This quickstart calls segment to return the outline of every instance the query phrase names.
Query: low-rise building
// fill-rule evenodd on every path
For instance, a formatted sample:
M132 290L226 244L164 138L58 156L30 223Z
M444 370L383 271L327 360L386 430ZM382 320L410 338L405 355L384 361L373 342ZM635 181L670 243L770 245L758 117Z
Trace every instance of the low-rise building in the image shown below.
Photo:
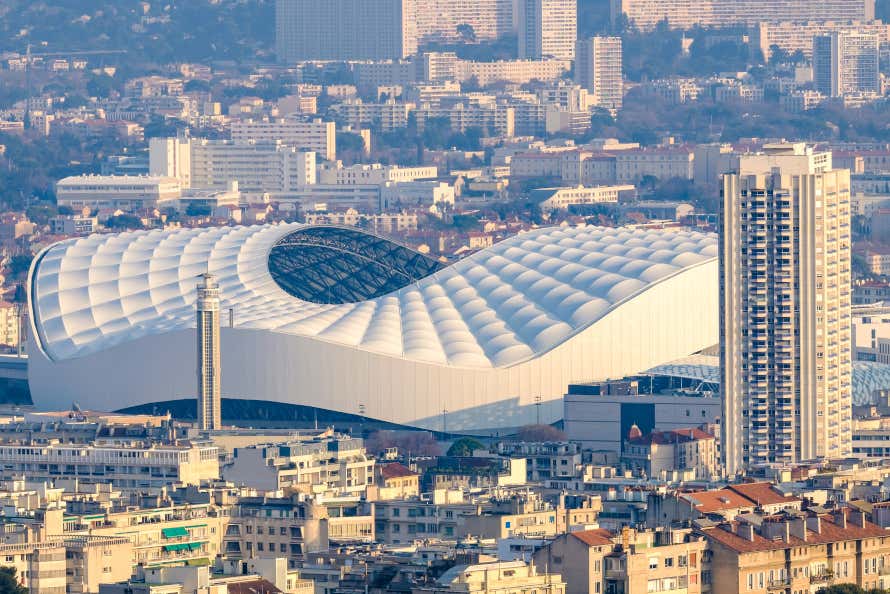
M645 435L634 425L624 443L621 460L624 466L634 472L643 473L648 477L659 477L676 470L693 470L698 478L709 479L719 475L717 443L715 436L697 428L677 429L666 431L654 431Z
M546 213L556 210L567 210L573 207L580 206L607 203L617 203L622 195L629 195L636 191L634 185L621 185L619 186L606 186L586 187L582 186L558 188L544 188L532 190L530 194L533 201L537 201L542 211Z
M170 177L148 176L115 176L84 175L62 178L56 185L57 205L79 210L84 208L122 210L128 212L155 208L166 201L178 199L181 195L182 187L178 180Z
M546 572L538 573L534 567L522 561L507 561L468 565L458 565L448 570L433 584L412 589L412 594L490 594L532 592L543 594L566 594L566 584L560 575Z

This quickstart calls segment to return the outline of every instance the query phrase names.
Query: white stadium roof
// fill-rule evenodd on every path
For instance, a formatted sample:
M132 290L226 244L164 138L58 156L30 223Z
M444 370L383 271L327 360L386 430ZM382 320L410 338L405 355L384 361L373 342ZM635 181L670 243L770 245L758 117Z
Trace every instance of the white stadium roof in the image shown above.
M145 335L194 327L195 277L208 270L219 278L223 309L234 308L238 326L317 338L383 354L443 364L475 367L510 366L553 348L651 284L716 256L716 243L712 235L695 232L640 231L593 227L545 228L511 238L392 293L360 303L320 304L295 299L275 283L266 262L273 244L302 225L286 225L138 232L115 235L96 235L57 244L42 256L33 282L41 344L52 359L61 360L86 355Z
M97 410L194 397L196 276L209 271L218 277L224 310L234 310L234 328L222 314L223 396L352 411L360 401L371 418L429 428L443 423L441 410L449 409L448 428L492 428L518 426L538 417L549 423L562 417L560 398L569 383L629 375L691 354L718 342L717 237L695 231L586 227L549 227L521 234L446 266L389 241L351 228L281 224L260 226L147 231L91 236L55 244L37 256L31 272L30 315L39 348L30 358L29 380L36 405L66 406L72 399Z

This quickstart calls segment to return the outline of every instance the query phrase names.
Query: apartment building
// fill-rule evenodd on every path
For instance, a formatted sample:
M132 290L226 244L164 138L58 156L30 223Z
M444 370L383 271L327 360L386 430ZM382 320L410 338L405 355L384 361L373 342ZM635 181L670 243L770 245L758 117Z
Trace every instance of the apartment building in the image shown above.
M659 147L618 151L614 153L616 170L615 177L618 182L637 182L644 177L654 177L660 179L666 179L677 178L689 180L694 179L694 150L681 146Z
M76 236L88 235L97 231L99 226L97 217L87 216L81 215L58 215L50 219L50 227L53 234L68 235L78 235Z
M223 549L227 555L247 558L292 557L298 557L310 552L327 550L329 544L326 508L300 496L286 497L242 497L234 507L223 537Z
M725 176L720 226L721 342L721 388L723 392L722 448L727 472L731 475L748 466L844 456L850 454L851 372L850 299L850 171L832 169L831 152L817 152L801 144L765 145L763 153L742 156L737 172Z
M117 442L113 444L78 445L58 443L38 444L0 444L0 477L7 480L24 475L35 481L53 481L62 478L75 478L84 483L112 483L116 488L129 489L162 488L173 484L198 484L202 481L216 479L219 474L218 447L202 445L172 445Z
M800 22L796 21L776 22L757 22L749 28L750 44L759 49L765 60L769 61L772 55L772 48L777 47L791 54L800 52L808 59L812 58L814 37L827 36L835 32L854 31L859 33L876 35L881 43L890 42L890 24L885 24L879 20L871 22L821 21Z
M607 203L617 203L620 196L624 194L629 195L635 193L635 185L621 185L619 186L605 186L587 187L579 186L572 188L544 188L533 190L529 193L533 200L539 200L539 206L543 212L549 213L555 210L565 210L580 206Z
M511 137L515 135L515 116L513 108L499 103L459 103L455 105L444 106L424 105L414 110L418 131L422 132L428 120L432 119L445 118L449 119L451 131L464 133L468 128L477 128L487 133L492 133L498 136Z
M611 0L611 16L614 24L623 16L642 30L647 31L654 29L659 22L666 20L672 29L689 29L695 26L726 27L737 25L753 25L759 22L800 22L823 21L850 22L873 20L875 15L875 0L829 0L821 2L793 0Z
M885 575L890 564L890 542L884 529L867 521L863 512L844 508L832 510L816 508L801 512L793 512L767 516L755 514L715 525L710 522L700 523L697 532L707 539L709 554L705 566L708 581L715 590L728 594L779 592L808 592L835 584L855 584L865 589L885 587Z
M21 324L19 307L12 303L6 302L0 302L0 345L15 346L19 345L20 333L20 324Z
M380 185L390 182L402 183L434 178L438 177L438 168L434 166L424 166L404 167L396 165L368 164L357 164L344 167L340 161L320 167L318 171L318 180L320 184L343 185Z
M368 103L358 99L354 99L335 104L329 109L335 118L343 124L356 128L364 126L370 126L382 132L390 132L397 129L407 128L408 124L409 114L415 107L411 104L391 100L381 103Z
M116 176L83 175L66 177L56 183L57 204L77 211L84 208L132 211L155 208L167 201L178 199L182 191L182 186L179 180L163 176Z
M306 121L290 118L259 121L249 120L234 121L231 125L231 137L234 142L240 144L246 144L250 142L261 143L272 143L279 142L297 148L298 150L315 152L320 158L330 161L336 160L336 124L318 119Z
M638 531L626 528L618 535L603 529L579 531L557 536L551 543L534 554L533 563L540 570L559 572L567 582L567 594L637 594L679 591L694 594L703 591L702 564L706 546L705 539L686 530L664 531Z
M311 60L372 60L401 59L415 54L417 49L417 27L416 0L378 0L372 3L365 0L331 0L324 2L313 0L281 0L276 2L275 27L275 43L277 58L282 62L289 63Z
M635 433L632 432L625 441L622 451L621 462L624 467L638 473L644 473L648 477L660 477L676 470L693 470L697 478L708 479L719 476L720 469L717 445L715 436L696 428L683 429L668 431L654 431L644 435L637 429Z
M517 20L520 58L537 60L547 58L566 60L574 60L575 43L577 39L577 0L517 0Z
M814 85L817 91L828 97L843 97L851 95L877 95L883 93L880 69L880 40L878 35L853 31L834 31L828 34L814 37L812 57Z
M623 102L623 78L622 41L620 37L594 37L577 41L575 54L574 79L576 83L587 90L592 99L592 104L608 110L614 115L621 109Z
M243 143L225 140L166 138L153 138L150 142L149 157L151 171L161 175L175 177L192 188L206 190L230 190L233 182L237 182L239 191L246 194L279 193L293 192L316 183L316 152L304 151L281 141L267 142L250 140Z
M507 441L498 443L497 451L500 456L519 457L526 457L526 481L531 482L539 482L549 480L553 478L565 478L574 477L578 474L582 461L581 448L579 444L571 442L513 442Z
M539 60L503 60L488 62L480 62L461 60L454 66L456 80L463 81L474 79L483 87L498 82L504 82L516 84L524 84L535 80L542 81L554 81L559 79L562 74L570 69L571 61L560 59L543 59Z
M536 571L534 567L522 561L505 561L456 566L448 571L433 584L412 589L412 594L498 594L508 592L533 592L543 594L565 594L567 585L560 575L551 573Z
M305 214L305 222L309 225L328 225L351 226L366 229L375 233L395 234L418 229L418 215L414 213L401 212L395 213L371 214L373 215L363 214L352 207L344 211L336 212L311 212Z
M255 488L274 491L286 487L300 488L308 492L327 492L339 494L362 493L367 485L373 484L375 460L367 455L362 439L341 436L313 438L274 445L262 445L234 449L232 461L222 469L222 478Z
M419 42L442 41L492 41L513 33L513 0L416 0L416 34Z

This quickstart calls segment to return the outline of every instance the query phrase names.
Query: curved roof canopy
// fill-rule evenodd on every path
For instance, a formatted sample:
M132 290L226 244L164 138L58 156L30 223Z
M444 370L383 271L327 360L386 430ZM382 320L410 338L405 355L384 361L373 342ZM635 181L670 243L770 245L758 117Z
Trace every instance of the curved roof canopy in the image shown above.
M354 303L378 297L402 288L442 268L439 262L409 248L384 238L349 228L329 226L306 227L290 233L275 243L269 255L268 269L276 283L290 295L307 302L326 304Z
M144 336L194 328L195 277L208 271L218 276L224 309L233 308L236 327L309 337L385 355L436 364L477 368L512 366L556 347L651 286L689 268L716 260L717 247L715 235L691 231L588 227L550 227L515 236L442 269L412 251L354 230L331 239L331 231L295 224L146 231L91 236L55 244L42 253L32 268L31 309L41 348L48 357L58 361L91 354ZM377 262L363 267L371 253ZM336 278L339 286L325 284Z

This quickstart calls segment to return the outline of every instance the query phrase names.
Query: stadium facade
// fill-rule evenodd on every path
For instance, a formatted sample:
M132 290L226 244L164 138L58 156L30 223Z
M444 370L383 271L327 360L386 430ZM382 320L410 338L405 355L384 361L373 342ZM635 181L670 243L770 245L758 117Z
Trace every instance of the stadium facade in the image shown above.
M690 231L586 227L551 227L518 235L449 265L382 238L354 229L294 224L146 231L91 236L57 243L37 255L30 273L29 308L36 348L30 354L29 379L35 405L50 408L68 407L72 401L99 411L196 396L195 280L208 270L219 280L222 302L222 396L316 407L409 426L448 431L487 432L561 419L561 398L569 383L628 376L702 350L718 342L717 244L715 235Z

